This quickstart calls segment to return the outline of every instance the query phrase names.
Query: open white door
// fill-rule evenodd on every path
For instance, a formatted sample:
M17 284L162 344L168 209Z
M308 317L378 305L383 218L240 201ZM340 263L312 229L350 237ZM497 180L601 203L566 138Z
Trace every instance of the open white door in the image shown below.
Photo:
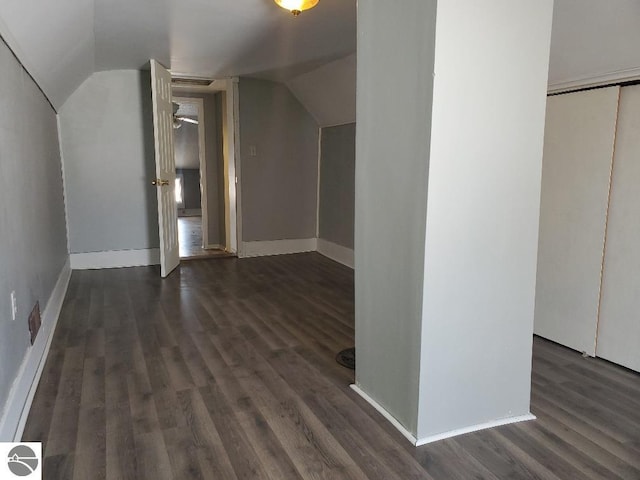
M161 274L163 278L169 275L180 263L179 252L177 215L177 207L175 199L175 185L176 175L173 136L173 111L171 87L171 73L155 60L151 60L151 73L155 153L156 179L152 182L157 188Z

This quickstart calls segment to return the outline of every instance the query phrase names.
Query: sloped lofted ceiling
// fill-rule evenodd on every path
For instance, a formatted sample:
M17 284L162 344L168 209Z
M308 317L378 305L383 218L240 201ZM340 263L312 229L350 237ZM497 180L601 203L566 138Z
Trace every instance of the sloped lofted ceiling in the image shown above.
M286 82L287 86L312 115L320 127L333 126L356 122L356 54L352 54L324 65L310 72L295 77Z
M55 2L44 0L1 0L0 5L0 33L47 95L57 109L79 85L94 72L94 9L93 0L60 0Z
M314 98L314 89L303 92L303 82L294 79L333 61L354 54L356 46L356 0L321 0L316 8L295 18L275 5L273 0L57 0L0 0L0 32L58 109L81 83L95 71L115 69L141 68L151 58L156 58L177 74L215 78L240 75L256 76L285 82L297 87L301 96L307 96L309 104L323 105L322 94L326 99L326 87ZM640 77L640 0L555 0L549 81L551 89L628 77ZM355 61L338 63L338 68L355 69ZM345 78L353 76L353 72L337 73ZM338 82L336 88L344 88L347 82ZM306 77L305 82L312 86L312 78ZM327 112L317 112L317 116L326 117Z
M218 78L228 76L250 75L282 81L354 52L356 47L356 0L322 0L317 7L295 18L270 0L58 0L1 0L0 5L0 31L56 107L60 107L72 92L95 71L117 69L140 68L154 57L177 74Z

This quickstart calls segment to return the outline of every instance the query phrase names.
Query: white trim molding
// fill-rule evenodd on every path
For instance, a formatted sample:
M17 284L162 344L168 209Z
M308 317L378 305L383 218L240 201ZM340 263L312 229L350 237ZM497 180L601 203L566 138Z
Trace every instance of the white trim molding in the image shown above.
M321 193L321 181L322 139L322 128L318 127L318 139L317 172L316 197L316 237L319 238L320 236L320 221Z
M242 241L242 184L240 136L239 103L239 77L234 77L226 80L226 121L227 133L226 140L228 161L226 174L229 182L227 191L229 196L225 206L229 211L229 224L226 234L227 251L241 253Z
M10 441L17 442L21 441L24 429L31 406L47 357L67 290L71 274L70 263L68 259L60 272L58 279L41 316L42 326L33 346L29 347L8 396L4 411L0 420L0 441Z
M525 421L535 420L537 418L532 414L530 413L525 415L509 417L497 420L487 422L449 431L438 434L425 437L418 439L414 446L419 446L457 436L482 430Z
M300 253L308 252L317 250L317 238L310 238L308 239L290 239L270 241L261 241L243 242L242 245L241 258Z
M317 252L327 257L352 269L354 269L354 250L337 244L324 239L318 238L317 243Z
M583 88L597 87L617 83L636 80L640 79L640 68L633 68L595 75L575 78L570 80L548 84L548 94L567 92Z
M121 250L81 253L74 253L70 254L71 270L79 270L113 268L156 265L160 264L160 251L158 247L153 249Z
M487 422L449 431L434 435L418 438L408 430L396 419L376 401L355 384L349 386L376 410L386 419L408 440L417 447L430 443L461 435L473 432L519 422L534 420L537 418L531 413L524 415L511 417Z

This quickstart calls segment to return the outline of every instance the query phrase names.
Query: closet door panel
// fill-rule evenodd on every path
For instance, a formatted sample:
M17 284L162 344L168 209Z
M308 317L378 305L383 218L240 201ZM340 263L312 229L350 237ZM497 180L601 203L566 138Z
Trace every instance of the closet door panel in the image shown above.
M607 208L617 113L619 88L614 87L548 97L542 179L538 264L534 330L536 334L590 355L595 355L595 344Z
M613 173L604 265L603 286L596 355L640 372L640 86L629 86L621 89Z

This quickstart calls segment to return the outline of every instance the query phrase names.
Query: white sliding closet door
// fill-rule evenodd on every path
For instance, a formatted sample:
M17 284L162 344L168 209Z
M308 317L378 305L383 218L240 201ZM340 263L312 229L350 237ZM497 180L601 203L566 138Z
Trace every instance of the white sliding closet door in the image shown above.
M539 335L590 355L595 356L598 310L609 187L617 113L619 87L612 87L549 97L547 105L541 197L541 209L534 331Z
M640 372L640 85L621 88L610 206L607 234L600 319L596 352L598 356Z

